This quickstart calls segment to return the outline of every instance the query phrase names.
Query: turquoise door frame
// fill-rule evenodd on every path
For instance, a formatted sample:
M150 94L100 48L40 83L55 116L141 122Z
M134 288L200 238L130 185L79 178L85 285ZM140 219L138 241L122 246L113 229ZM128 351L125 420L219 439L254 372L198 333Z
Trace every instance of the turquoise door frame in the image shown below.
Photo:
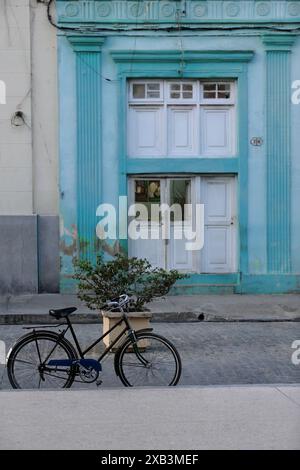
M186 280L180 282L176 287L176 293L213 292L235 292L239 291L241 276L248 273L248 101L247 64L254 55L253 51L185 51L183 58L181 53L176 51L143 51L139 50L133 54L127 51L112 51L111 55L118 67L118 77L120 81L119 90L119 196L127 196L127 180L129 175L140 174L173 174L194 173L233 174L237 175L238 185L237 197L238 201L238 231L239 237L238 272L233 274L193 274ZM221 158L154 158L127 158L127 149L126 115L127 111L127 81L132 78L229 78L237 80L237 153L235 157L229 156ZM120 240L123 250L127 252L128 247L127 240Z

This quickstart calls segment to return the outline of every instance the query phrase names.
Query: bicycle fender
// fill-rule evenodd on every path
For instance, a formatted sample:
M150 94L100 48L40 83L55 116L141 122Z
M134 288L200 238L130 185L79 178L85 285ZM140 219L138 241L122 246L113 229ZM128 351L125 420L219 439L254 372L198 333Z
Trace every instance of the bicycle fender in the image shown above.
M153 328L145 328L143 329L135 330L136 333L147 332L153 331Z
M34 332L34 326L33 329L27 333L26 333L15 340L11 345L6 356L6 364L8 360L12 351L16 345L27 337L30 337ZM38 332L47 332L48 334L48 330L41 330ZM52 333L55 335L58 335L58 333L54 332L49 332Z

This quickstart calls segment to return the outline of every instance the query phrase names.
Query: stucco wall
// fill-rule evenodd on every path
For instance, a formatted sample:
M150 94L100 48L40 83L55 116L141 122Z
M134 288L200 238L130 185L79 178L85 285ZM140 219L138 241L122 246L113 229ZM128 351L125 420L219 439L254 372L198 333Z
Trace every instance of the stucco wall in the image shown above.
M33 208L32 163L31 95L31 64L30 41L30 17L29 0L1 0L0 5L0 78L6 83L6 104L0 106L0 214L15 215L32 214ZM19 127L11 127L11 116L17 110L22 110L25 114L27 124Z
M0 0L0 79L6 83L7 93L7 101L5 105L0 105L0 214L13 215L23 215L36 213L47 214L58 214L57 170L57 119L56 30L48 23L45 5L37 3L36 0ZM19 127L11 127L11 117L16 110L25 112L26 124Z
M0 250L2 254L0 258L0 281L2 294L14 292L35 292L41 290L55 293L58 289L59 261L58 254L58 182L57 121L57 83L56 30L49 24L46 13L46 6L34 0L0 0L0 79L6 83L6 104L0 104ZM26 123L18 127L11 126L11 118L16 111L23 111Z
M56 31L54 27L50 25L47 18L45 5L37 4L35 0L31 0L31 44L32 66L32 105L33 127L33 206L36 213L44 215L58 214L58 145L57 141L58 123L57 115L58 111L57 98L57 54Z

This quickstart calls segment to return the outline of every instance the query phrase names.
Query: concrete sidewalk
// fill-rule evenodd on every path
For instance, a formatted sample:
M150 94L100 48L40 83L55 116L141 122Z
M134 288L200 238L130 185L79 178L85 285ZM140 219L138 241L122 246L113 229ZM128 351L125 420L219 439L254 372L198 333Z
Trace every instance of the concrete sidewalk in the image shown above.
M0 430L0 449L124 449L145 449L176 449L300 449L300 386L278 386L186 387L146 389L104 389L96 391L60 391L32 392L28 391L0 392L1 425Z
M180 296L168 296L154 301L147 306L152 313L154 321L223 321L300 321L300 294L266 295L236 295L202 295ZM99 313L89 310L85 305L77 299L76 295L58 294L36 294L38 295L0 296L0 324L18 324L49 323L51 320L48 314L49 308L61 308L69 306L78 306L78 311L73 317L73 321L79 323L88 323L99 322Z

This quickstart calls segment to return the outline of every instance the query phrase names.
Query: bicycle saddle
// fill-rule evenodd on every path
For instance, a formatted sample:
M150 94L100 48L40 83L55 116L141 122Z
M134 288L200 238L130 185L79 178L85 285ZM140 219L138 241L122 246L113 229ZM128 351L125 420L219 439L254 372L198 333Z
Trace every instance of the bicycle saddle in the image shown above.
M68 316L77 310L77 308L75 307L67 307L69 308L57 309L51 309L49 310L49 314L55 318L58 319L64 318Z

